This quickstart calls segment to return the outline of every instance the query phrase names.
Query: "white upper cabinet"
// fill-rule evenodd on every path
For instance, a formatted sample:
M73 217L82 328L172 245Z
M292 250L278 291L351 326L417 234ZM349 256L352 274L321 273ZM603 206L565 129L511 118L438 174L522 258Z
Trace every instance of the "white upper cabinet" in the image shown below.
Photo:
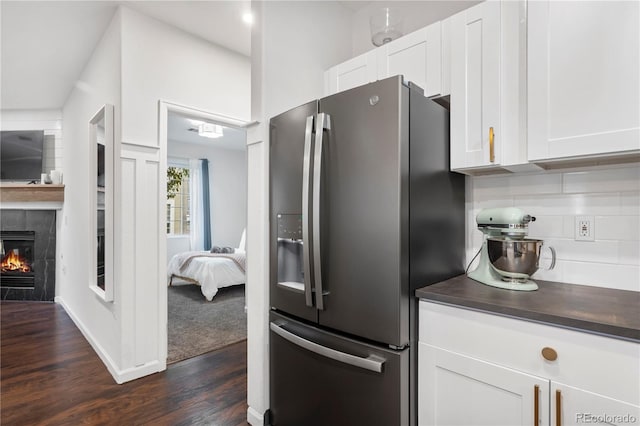
M499 165L501 160L500 149L503 137L500 127L500 3L495 1L487 1L457 14L451 18L451 169L485 166Z
M328 95L343 91L369 83L377 80L377 51L373 50L332 67L325 74L325 94Z
M406 81L411 81L424 89L425 96L434 96L442 94L441 23L437 22L382 46L378 49L378 80L395 75L403 75Z
M448 94L449 80L448 71L443 71L443 64L442 57L443 47L441 22L437 22L340 64L331 68L325 72L325 94L329 95L371 82L396 75L403 75L407 82L411 81L424 89L424 94L428 97Z
M459 13L450 18L451 116L451 169L468 173L481 169L506 168L515 171L520 167L527 167L525 123L526 117L525 101L526 7L524 1L487 1Z
M622 153L637 153L640 149L640 69L639 65L640 39L640 3L636 1L591 2L531 1L528 5L528 159L532 161Z
M441 32L441 51L442 73L441 93L443 96L450 95L451 67L451 18L448 18L440 22Z

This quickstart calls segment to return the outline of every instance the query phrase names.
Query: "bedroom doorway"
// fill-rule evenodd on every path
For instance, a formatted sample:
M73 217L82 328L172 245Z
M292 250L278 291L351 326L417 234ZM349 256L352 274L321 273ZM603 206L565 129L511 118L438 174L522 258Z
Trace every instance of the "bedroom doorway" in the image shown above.
M184 107L161 103L161 137L166 139L166 195L164 236L166 243L166 277L167 341L167 365L206 353L246 339L247 325L245 302L245 289L247 185L246 131L242 122ZM164 105L166 115L162 121Z

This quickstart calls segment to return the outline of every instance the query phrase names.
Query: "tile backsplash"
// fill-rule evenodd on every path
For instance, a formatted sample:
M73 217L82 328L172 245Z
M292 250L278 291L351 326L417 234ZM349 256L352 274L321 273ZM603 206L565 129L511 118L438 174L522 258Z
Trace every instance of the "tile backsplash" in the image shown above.
M533 278L579 284L640 291L640 164L631 165L558 170L527 174L488 176L467 178L466 198L467 218L467 264L473 257L482 244L482 233L476 229L475 215L483 208L515 206L538 219L529 225L529 237L543 239L545 246L553 246L557 253L557 265L551 272L541 267L549 263L550 252L543 248L543 260L540 268ZM575 217L581 215L593 216L595 241L575 241Z

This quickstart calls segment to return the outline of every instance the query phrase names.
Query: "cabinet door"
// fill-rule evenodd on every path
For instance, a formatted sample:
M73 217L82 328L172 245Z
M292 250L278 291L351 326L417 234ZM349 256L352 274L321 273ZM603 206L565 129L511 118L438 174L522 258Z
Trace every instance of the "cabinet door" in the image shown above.
M403 75L406 81L411 81L424 89L425 96L434 96L442 93L441 30L441 23L437 22L380 47L378 78L381 79L395 75Z
M451 17L450 29L451 37L451 169L496 165L500 163L501 157L500 110L500 19L501 6L499 1L488 1L461 12ZM490 132L493 131L493 141L490 141Z
M640 4L636 1L586 2L567 2L529 1L528 36L528 153L529 161L621 152L640 149L640 109L639 66L640 36L639 32Z
M441 32L441 42L442 80L441 95L445 96L451 93L450 85L451 77L451 18L448 18L440 22Z
M418 368L419 379L418 386L418 425L473 425L510 426L535 424L536 418L538 426L548 425L548 400L549 384L548 380L451 352L422 343L420 342L418 352L419 361ZM538 408L537 417L534 409Z
M377 48L367 53L356 57L331 68L327 71L326 94L330 95L369 83L377 80Z
M590 424L605 425L640 425L640 407L600 395L551 381L551 424L559 426L565 426Z

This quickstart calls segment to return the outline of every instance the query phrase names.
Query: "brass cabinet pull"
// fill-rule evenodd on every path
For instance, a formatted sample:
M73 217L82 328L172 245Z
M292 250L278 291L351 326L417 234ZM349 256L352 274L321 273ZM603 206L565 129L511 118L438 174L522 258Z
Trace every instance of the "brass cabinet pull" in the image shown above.
M541 352L543 357L547 360L550 361L554 361L557 359L558 355L556 351L553 348L549 347L544 347Z
M538 385L534 385L534 426L539 426L539 387Z
M562 411L561 406L561 392L560 390L556 390L556 426L561 426L562 421L561 416Z
M495 157L494 138L494 131L493 127L490 127L489 132L489 147L490 153L489 158L492 163L495 161Z

